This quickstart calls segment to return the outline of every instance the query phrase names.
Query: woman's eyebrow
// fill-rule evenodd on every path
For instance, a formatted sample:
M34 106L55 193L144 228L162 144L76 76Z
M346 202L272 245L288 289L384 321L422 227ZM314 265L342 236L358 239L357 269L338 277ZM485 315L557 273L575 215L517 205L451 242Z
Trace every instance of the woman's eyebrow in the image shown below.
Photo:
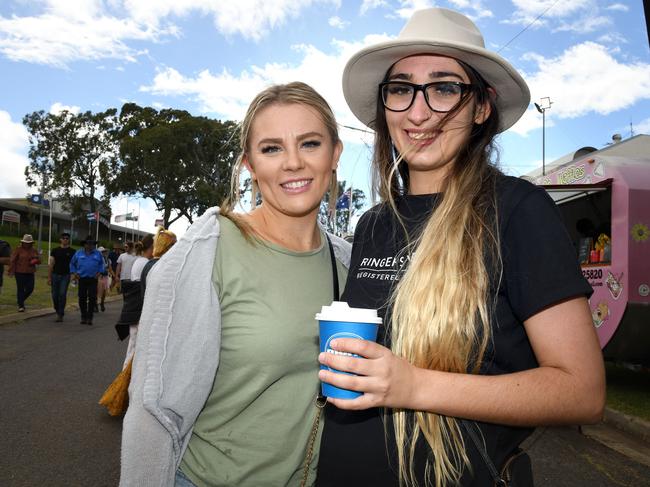
M462 81L463 81L463 77L459 74L454 72L442 71L435 71L428 74L431 79L442 78L452 77L457 78Z
M264 144L281 144L283 140L282 138L265 138L260 140L257 144L258 146Z
M299 140L303 140L308 138L317 137L323 137L323 135L319 132L315 131L311 131L298 135L297 139Z
M313 137L323 137L322 133L315 131L311 131L303 133L296 135L296 139L301 141L302 140ZM280 137L281 138L264 138L257 142L257 145L270 144L275 144L279 145L284 143L284 139Z
M429 73L429 78L433 79L446 78L452 77L461 80L459 81L464 81L463 77L459 74L454 72L442 71L434 71ZM412 76L411 74L403 73L396 73L389 76L389 80L396 79L407 80L407 81L411 80Z

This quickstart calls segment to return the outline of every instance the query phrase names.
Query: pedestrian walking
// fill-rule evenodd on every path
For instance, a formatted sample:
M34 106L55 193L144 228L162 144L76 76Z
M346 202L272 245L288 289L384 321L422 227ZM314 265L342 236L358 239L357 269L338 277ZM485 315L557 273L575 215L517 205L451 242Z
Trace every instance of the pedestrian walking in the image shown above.
M105 269L98 280L97 295L99 304L96 302L94 309L95 312L99 312L100 308L103 313L105 310L105 301L106 295L111 286L112 274L110 261L108 257L108 249L101 246L97 250L99 251L103 258Z
M93 315L97 297L97 290L98 280L105 270L104 261L100 253L95 247L96 241L89 235L82 242L83 248L78 250L74 255L70 264L70 271L73 275L73 279L78 282L78 288L79 306L81 314L81 324L92 325Z
M154 241L152 235L147 235L139 242L135 242L135 251L136 257L131 268L131 274L128 282L123 289L123 306L116 328L119 338L123 339L129 336L129 342L123 366L125 369L133 355L135 348L137 329L142 310L143 298L141 291L140 281L143 268L151 258L153 253L153 245Z
M0 239L0 293L1 295L3 284L4 266L10 264L11 248L8 242Z
M176 243L177 239L176 235L171 230L166 230L161 226L160 226L154 239L152 259L147 262L142 271L140 280L142 300L143 298L143 301L146 293L146 282L148 274L152 268L167 251Z
M120 286L121 292L124 292L124 285L128 286L131 276L131 268L136 258L135 251L135 244L131 241L127 241L125 244L125 248L124 253L120 254L117 260L116 273L116 278Z
M25 302L34 290L36 268L40 263L40 259L38 253L33 247L34 240L31 234L25 234L21 240L21 245L15 249L11 256L8 271L9 276L15 276L17 289L17 303L19 312L25 312Z
M62 322L64 316L67 298L67 293L70 280L70 263L75 253L74 249L70 247L70 234L65 232L60 235L60 246L52 250L51 253L48 268L48 283L51 287L52 302L57 315L56 322Z
M113 244L112 250L110 250L108 254L108 258L110 263L109 272L109 276L111 277L110 290L117 286L118 281L117 277L117 270L118 260L119 256L123 253L122 247L118 244ZM118 291L119 293L119 286Z

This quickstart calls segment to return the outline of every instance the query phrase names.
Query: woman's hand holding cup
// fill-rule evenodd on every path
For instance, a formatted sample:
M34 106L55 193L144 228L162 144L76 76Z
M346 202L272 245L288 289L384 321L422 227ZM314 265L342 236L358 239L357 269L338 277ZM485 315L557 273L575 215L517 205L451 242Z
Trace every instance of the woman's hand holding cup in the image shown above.
M363 394L353 399L345 399L328 397L328 402L341 409L360 410L376 407L412 408L417 373L418 369L402 358L395 356L390 349L371 341L351 338L337 338L330 343L330 347L337 353L322 352L319 356L319 362L326 368L319 370L319 379L323 382L341 389L357 391ZM329 369L345 372L345 374L330 371Z

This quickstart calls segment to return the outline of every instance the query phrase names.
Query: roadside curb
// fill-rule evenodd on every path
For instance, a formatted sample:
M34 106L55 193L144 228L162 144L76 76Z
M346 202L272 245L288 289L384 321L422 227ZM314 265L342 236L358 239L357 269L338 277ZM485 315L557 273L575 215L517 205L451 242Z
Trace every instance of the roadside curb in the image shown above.
M2 316L0 316L0 326L5 324L21 322L31 318L55 314L55 311L51 308L42 308L40 309L36 309L23 312L18 312ZM107 296L104 302L110 302L118 300L122 298L121 294L112 296ZM66 312L78 310L78 304L71 304L66 307Z
M605 408L603 422L608 424L635 437L643 442L650 443L650 422L634 416L628 415L610 408Z

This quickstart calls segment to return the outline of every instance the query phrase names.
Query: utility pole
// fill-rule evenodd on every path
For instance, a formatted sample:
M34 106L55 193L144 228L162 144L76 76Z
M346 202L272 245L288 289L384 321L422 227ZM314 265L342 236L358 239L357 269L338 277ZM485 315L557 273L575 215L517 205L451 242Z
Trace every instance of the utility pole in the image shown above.
M540 104L534 103L535 106L539 113L541 113L543 118L543 126L542 149L542 153L543 157L542 164L542 175L545 175L545 111L549 109L553 103L550 99L550 97L544 97L540 99Z
M50 262L51 250L52 234L51 236L52 228L52 212L53 200L51 196L51 194L48 199L49 203L49 221L48 242L48 266Z
M47 186L47 174L43 164L43 168L41 184L39 199L39 216L38 239L38 243L37 250L39 255L41 255L41 242L42 234L43 212L43 208L45 193Z

